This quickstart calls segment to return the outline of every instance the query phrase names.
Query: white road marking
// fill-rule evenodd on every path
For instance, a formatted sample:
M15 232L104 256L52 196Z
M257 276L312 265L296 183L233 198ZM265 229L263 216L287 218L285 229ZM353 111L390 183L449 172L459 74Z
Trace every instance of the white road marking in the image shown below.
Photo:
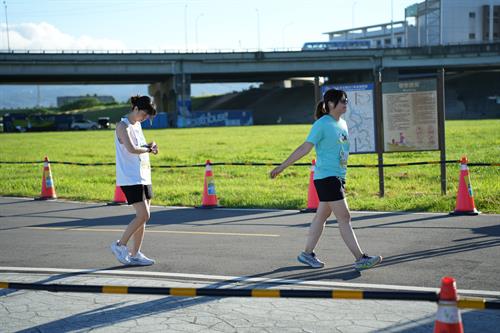
M182 234L205 235L237 236L260 237L278 237L281 235L273 234L245 233L216 232L192 231L165 230L155 230L147 229L147 233L163 233ZM22 229L40 230L47 231L72 231L95 232L123 232L123 229L92 228L81 228L59 227L23 227Z

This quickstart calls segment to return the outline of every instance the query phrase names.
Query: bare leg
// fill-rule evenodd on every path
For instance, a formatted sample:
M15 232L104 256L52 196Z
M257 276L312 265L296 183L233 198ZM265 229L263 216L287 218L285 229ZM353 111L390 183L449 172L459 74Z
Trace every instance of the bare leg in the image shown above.
M324 229L325 223L328 218L331 214L332 211L327 202L319 202L319 204L315 215L310 225L306 244L305 251L307 253L311 253L316 246L321 236Z
M145 222L142 226L138 228L132 236L133 242L133 246L131 251L131 255L134 256L139 252L143 241L144 236L145 226L147 222L149 219L145 221ZM150 216L150 200L145 200L146 206L148 212L148 216Z
M135 234L138 229L142 229L142 234L140 237L142 242L143 233L145 224L149 219L150 215L149 210L149 204L145 201L141 201L143 202L134 203L133 206L136 212L136 217L130 222L122 236L119 242L119 245L126 245L133 234ZM137 244L134 244L134 250L137 246ZM137 252L135 250L134 256ZM139 246L140 249L140 243Z
M359 245L355 234L352 228L351 221L351 215L347 203L345 199L341 200L328 202L329 206L333 212L337 219L341 236L347 246L354 256L356 260L362 257L363 253Z

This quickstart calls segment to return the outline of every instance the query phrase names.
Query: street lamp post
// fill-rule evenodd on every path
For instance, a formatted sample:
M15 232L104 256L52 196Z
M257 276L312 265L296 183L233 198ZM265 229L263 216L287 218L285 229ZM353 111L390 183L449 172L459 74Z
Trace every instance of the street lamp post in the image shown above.
M355 26L355 7L357 3L357 1L354 1L352 5L352 28L356 27Z
M284 50L285 48L285 32L286 28L292 25L293 23L294 22L291 22L287 23L284 27L283 25L282 32L282 46Z
M189 5L185 4L184 11L184 29L185 37L184 35L185 43L185 52L189 51L188 50L188 35L187 18L187 12L188 6Z
M5 13L6 26L7 38L7 44L8 50L10 53L10 38L9 33L8 18L7 9L7 5L6 1L3 1L4 5Z
M259 11L257 8L255 9L257 16L257 43L258 47L257 47L259 51L261 50L260 37L260 18Z
M199 49L198 40L198 21L200 17L204 16L204 14L202 13L200 14L196 17L195 24L195 40L196 48Z

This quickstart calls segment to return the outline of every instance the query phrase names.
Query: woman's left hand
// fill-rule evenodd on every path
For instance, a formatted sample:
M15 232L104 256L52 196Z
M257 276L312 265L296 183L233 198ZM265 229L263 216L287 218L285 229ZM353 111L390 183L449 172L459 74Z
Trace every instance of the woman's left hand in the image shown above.
M150 142L151 152L156 155L156 153L157 155L159 151L158 148L158 144L157 146L156 142L153 141L151 144Z
M281 165L277 167L270 172L270 178L274 179L275 178L283 171L283 167Z

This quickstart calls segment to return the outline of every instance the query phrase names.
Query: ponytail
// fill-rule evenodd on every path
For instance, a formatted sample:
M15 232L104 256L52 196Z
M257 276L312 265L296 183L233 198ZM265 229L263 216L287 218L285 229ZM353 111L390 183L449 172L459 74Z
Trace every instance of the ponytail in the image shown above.
M314 116L315 116L315 120L316 120L329 113L329 109L327 104L328 102L332 102L335 108L341 99L343 97L347 98L347 95L344 90L330 89L324 93L323 98L317 105L316 108Z
M314 114L314 119L316 120L328 113L326 109L326 106L324 101L320 101L319 103L318 101Z

